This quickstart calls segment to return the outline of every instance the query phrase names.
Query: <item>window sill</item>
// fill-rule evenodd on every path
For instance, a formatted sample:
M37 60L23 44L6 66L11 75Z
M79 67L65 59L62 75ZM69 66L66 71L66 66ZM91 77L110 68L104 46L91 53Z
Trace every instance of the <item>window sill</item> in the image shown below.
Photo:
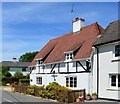
M66 60L63 62L72 62L72 58L71 60Z
M120 61L120 57L115 57L117 58L114 58L110 61L112 62L116 62Z
M111 88L107 88L107 90L114 91L120 91L120 88L115 87L117 88L112 87Z

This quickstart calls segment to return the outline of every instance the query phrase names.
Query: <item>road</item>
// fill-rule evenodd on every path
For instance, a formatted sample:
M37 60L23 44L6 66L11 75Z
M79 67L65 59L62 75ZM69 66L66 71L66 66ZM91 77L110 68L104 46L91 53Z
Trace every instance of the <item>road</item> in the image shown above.
M10 92L2 90L2 101L3 103L1 104L28 104L26 103L31 104L47 104L45 103L53 104L56 103L54 104L59 104L57 102L53 102L49 100L39 99L41 98L36 98L32 96L23 95L18 93Z
M63 104L65 103L53 102L52 101L39 98L38 98L31 96L21 94L7 91L0 89L0 95L3 95L1 96L3 97L0 96L0 102L2 102L2 104ZM103 100L96 100L98 101L85 102L80 104L119 104L120 104L120 101L119 103L117 102L111 102ZM70 103L73 104L78 104L80 103Z

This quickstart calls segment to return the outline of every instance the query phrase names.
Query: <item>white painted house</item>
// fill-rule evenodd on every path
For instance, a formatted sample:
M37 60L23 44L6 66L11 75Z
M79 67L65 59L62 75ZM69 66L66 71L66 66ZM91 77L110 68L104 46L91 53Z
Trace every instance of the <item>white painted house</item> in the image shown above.
M40 51L35 57L30 66L32 70L31 74L30 75L31 82L29 83L32 85L36 84L37 85L47 85L52 82L55 81L62 85L72 89L86 89L86 93L87 92L91 91L91 82L90 84L91 78L91 71L92 71L90 66L91 64L91 60L93 52L92 45L96 42L97 38L104 30L97 22L87 26L84 26L84 19L82 19L76 18L74 22L73 23L73 32L71 32L55 39L50 40Z
M102 47L103 49L100 48L102 46L97 46L97 40L101 39L104 34L106 31L104 33L104 30L97 22L87 26L84 26L84 19L78 18L77 17L73 23L73 32L68 33L60 37L50 40L38 53L35 57L30 66L31 70L30 79L30 84L32 85L36 85L40 86L45 85L45 86L54 81L58 83L63 86L65 86L74 90L77 89L85 89L87 93L91 92L90 93L94 92L98 93L98 97L105 98L116 99L117 101L118 97L119 96L111 96L110 98L109 90L111 87L107 86L110 79L112 73L114 72L118 72L114 70L118 70L116 62L110 63L111 64L116 64L109 68L112 68L110 71L107 67L110 66L106 60L108 60L109 56L107 57L102 56L103 55L109 53L109 47L107 51L104 47ZM107 83L105 87L106 87L106 91L103 95L105 89L101 88L106 84L101 85L103 83L99 81L103 81L105 83ZM105 74L103 73L107 73L109 77L104 76L101 76ZM97 55L101 55L101 57L99 56L100 60L98 63L98 59ZM98 47L97 49L99 49L99 53L98 53L95 47ZM107 68L108 69L101 69L101 67ZM105 50L105 52L102 53L102 50ZM109 94L107 97L105 94ZM116 67L115 69L113 68L111 67ZM99 72L98 74L98 70L99 68ZM106 78L106 79L103 78L107 77Z
M105 30L105 31L94 45L95 49L94 55L93 58L93 91L97 92L99 96L99 98L113 99L118 100L120 101L120 65L120 35L119 22L117 21L113 21L115 22L110 23L108 27Z
M9 72L12 74L13 77L15 73L17 71L19 71L23 73L23 76L25 76L29 74L30 74L30 68L27 67L30 65L30 62L19 62L15 59L17 58L13 58L13 60L11 61L2 61L0 64L3 66L7 67Z

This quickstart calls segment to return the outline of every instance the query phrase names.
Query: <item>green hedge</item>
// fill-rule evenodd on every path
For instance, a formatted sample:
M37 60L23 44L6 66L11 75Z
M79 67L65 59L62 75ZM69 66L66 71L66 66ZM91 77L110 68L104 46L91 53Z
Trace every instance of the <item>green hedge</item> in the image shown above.
M30 80L28 79L19 79L19 82L29 84Z

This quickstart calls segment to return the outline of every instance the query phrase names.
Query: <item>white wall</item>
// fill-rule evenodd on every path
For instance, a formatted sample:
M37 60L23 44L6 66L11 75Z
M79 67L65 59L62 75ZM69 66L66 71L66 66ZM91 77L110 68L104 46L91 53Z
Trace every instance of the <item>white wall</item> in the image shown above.
M28 68L26 68L26 71L22 71L22 68L14 67L10 67L9 71L13 76L17 70L18 71L22 72L25 77L27 74L30 74L30 69Z
M118 96L119 92L120 94L120 89L116 88L111 88L110 85L110 81L109 74L113 74L114 73L118 74L118 64L120 64L120 63L116 62L111 62L111 61L116 59L114 54L116 53L114 52L115 50L114 48L115 44L107 44L109 45L100 46L99 49L99 80L100 78L99 83L99 97L102 98L117 99L119 99L120 100L120 98ZM95 52L94 56L93 61L94 68L93 66L93 91L97 91L97 75L96 77L97 73L97 57Z
M89 84L88 86L89 82L88 84L89 73L78 73L76 74L55 74L58 76L55 78L56 80L56 82L63 86L66 86L66 77L69 76L67 77L72 76L77 76L77 87L70 88L74 90L81 89L86 89L87 94L89 91ZM54 82L54 78L53 79L52 74L38 74L34 75L30 75L30 79L34 80L33 81L29 83L32 85L36 85L40 86L45 85L45 86L52 82ZM36 84L36 77L42 77L42 85L40 85Z
M90 90L91 91L90 83L88 82L92 79L90 79L91 73L79 73L63 74L58 74L58 65L56 65L56 67L54 69L57 74L56 73L57 77L56 78L56 82L63 86L66 86L66 76L77 76L77 87L75 88L70 88L73 89L86 89L87 94ZM38 74L36 70L33 70L31 74L30 75L30 79L34 80L33 81L29 83L32 85L36 84L37 86L36 81L36 77L42 77L42 83L43 81L42 85L46 85L45 86L54 81L54 78L51 76L54 74L40 74L40 73ZM69 65L69 72L76 72L76 63L74 62L70 62ZM60 63L60 72L67 72L67 64L65 63ZM51 69L51 65L46 65L45 69L45 73L50 73ZM79 64L78 67L78 71L84 71L84 70ZM85 68L85 61L80 61L83 65Z

